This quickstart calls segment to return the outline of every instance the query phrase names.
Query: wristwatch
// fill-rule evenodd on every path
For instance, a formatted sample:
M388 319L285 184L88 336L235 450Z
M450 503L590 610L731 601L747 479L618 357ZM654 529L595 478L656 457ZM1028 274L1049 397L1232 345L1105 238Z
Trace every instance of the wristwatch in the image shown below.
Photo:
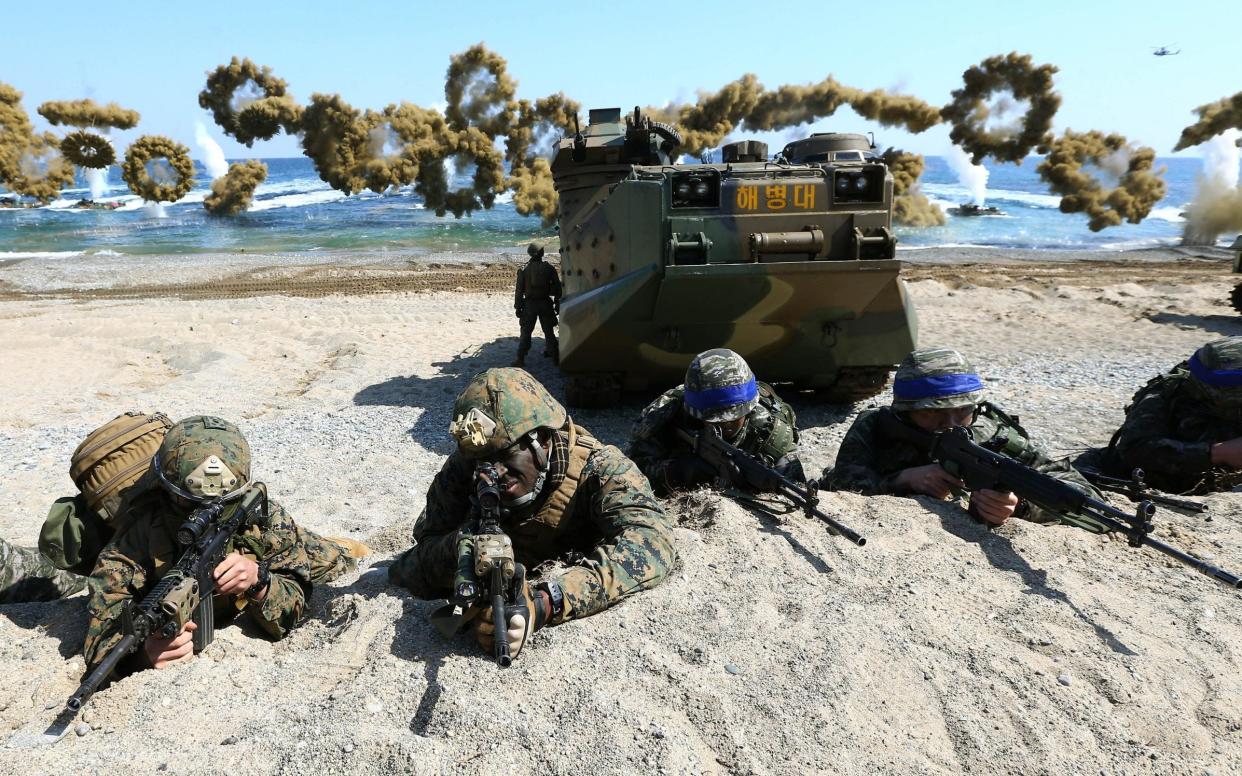
M244 594L246 598L252 600L269 587L271 580L269 568L267 562L262 562L258 564L258 577L256 582L246 590Z
M537 582L534 586L535 589L543 591L548 594L551 605L551 610L548 615L547 622L550 623L559 621L564 612L564 596L561 588L555 579L545 579Z

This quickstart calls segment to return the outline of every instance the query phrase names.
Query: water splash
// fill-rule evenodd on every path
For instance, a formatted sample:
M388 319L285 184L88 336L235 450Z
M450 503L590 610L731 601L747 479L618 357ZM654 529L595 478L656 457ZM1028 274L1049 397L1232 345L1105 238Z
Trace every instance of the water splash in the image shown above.
M201 150L203 155L201 160L209 175L214 180L224 176L228 171L228 165L223 151L219 144L209 135L204 124L200 121L195 123L195 142Z
M972 203L981 206L985 204L989 171L981 165L972 164L970 155L958 146L952 145L944 157L948 164L957 176L959 181L970 193Z

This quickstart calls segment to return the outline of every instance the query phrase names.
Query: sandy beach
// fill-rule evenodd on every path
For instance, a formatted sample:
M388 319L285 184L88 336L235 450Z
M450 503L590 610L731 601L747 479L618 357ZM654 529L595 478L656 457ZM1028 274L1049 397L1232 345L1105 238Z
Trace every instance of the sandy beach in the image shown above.
M510 290L519 255L220 256L76 257L71 261L11 259L0 263L0 461L0 537L31 546L51 500L70 491L68 457L87 431L127 409L222 416L238 422L254 449L256 474L299 522L319 532L361 538L377 550L359 570L315 591L306 622L279 644L240 626L224 627L206 652L184 667L139 673L106 689L68 726L56 716L83 673L84 599L0 607L0 773L498 773L989 773L1226 774L1242 772L1242 614L1237 593L1154 552L1072 529L1015 523L990 533L952 504L825 493L821 505L869 539L857 548L797 514L777 520L705 492L672 500L681 560L666 584L599 615L540 632L510 670L500 670L467 639L445 641L426 623L433 606L387 585L385 564L406 545L429 483L451 448L448 425L452 399L475 372L510 363L518 341ZM976 361L992 399L1018 416L1045 450L1062 456L1106 442L1134 390L1208 340L1242 333L1242 318L1227 302L1235 282L1224 250L1062 254L937 249L902 252L923 343L956 346ZM1155 536L1236 572L1242 571L1242 494L1208 496L1211 520L1160 510ZM827 467L853 416L887 394L852 408L794 394L808 473ZM622 446L647 396L629 396L620 407L572 413L602 440ZM530 370L560 397L563 379L535 345Z

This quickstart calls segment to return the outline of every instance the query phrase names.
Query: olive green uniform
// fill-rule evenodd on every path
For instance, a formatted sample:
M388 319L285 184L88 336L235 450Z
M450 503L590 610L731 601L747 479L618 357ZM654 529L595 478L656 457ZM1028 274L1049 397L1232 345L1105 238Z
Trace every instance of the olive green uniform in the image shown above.
M915 495L897 487L896 477L903 470L933 463L929 455L907 442L887 438L879 428L878 408L860 414L847 432L837 454L835 467L825 471L821 483L825 489L853 491L867 495ZM975 443L1005 455L1041 473L1067 483L1098 499L1103 498L1069 462L1050 458L1033 445L1017 420L985 402L979 409L968 429ZM1014 516L1037 523L1062 522L1062 516L1025 502ZM1084 519L1075 517L1075 525L1080 524Z
M676 433L679 428L694 433L704 429L704 423L687 412L684 399L685 385L667 391L645 408L631 435L628 454L651 482L656 492L662 495L686 485L679 473L682 469L677 460L694 456L690 446ZM801 482L806 478L798 454L798 434L794 410L779 398L768 384L760 382L758 403L747 413L745 423L737 437L726 441L790 479Z

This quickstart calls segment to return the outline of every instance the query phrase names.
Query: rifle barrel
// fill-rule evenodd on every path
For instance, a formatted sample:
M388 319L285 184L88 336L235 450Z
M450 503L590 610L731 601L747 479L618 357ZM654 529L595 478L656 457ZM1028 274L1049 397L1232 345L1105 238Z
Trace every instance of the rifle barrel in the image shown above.
M492 569L491 592L494 633L494 654L497 664L503 667L509 667L512 663L507 636L508 625L507 621L504 591L504 578L503 571L500 566L496 566Z
M126 635L112 648L100 663L83 681L78 689L68 700L66 705L69 710L76 712L85 704L108 678L115 669L119 661L136 650L136 637L132 635Z

